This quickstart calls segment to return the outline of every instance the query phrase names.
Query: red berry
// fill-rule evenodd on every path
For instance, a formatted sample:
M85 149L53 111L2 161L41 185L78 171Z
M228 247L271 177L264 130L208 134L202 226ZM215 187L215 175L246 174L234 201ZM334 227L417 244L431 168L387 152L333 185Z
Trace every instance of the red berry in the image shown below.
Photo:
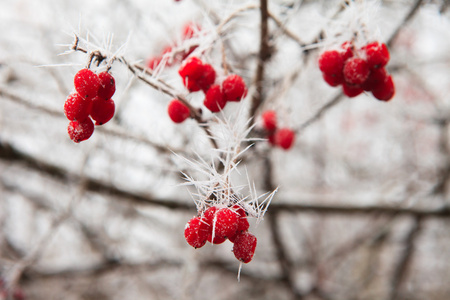
M185 77L194 75L200 73L203 67L203 62L198 58L194 56L187 59L186 59L180 67L178 72L180 76L184 78Z
M361 87L357 86L354 86L347 83L344 83L342 87L343 87L343 92L346 96L351 97L349 98L355 97L359 95L364 91Z
M344 78L346 82L351 84L358 85L364 83L367 79L369 77L370 71L369 67L366 61L358 57L354 57L347 60L344 66L343 72Z
M99 89L98 92L98 96L104 99L110 99L114 94L116 89L115 84L115 80L113 76L110 73L106 72L102 72L98 74L98 76L101 84Z
M271 146L276 146L275 138L275 134L273 133L269 135L268 134L268 138L267 136L269 144L273 145Z
M74 141L76 143L89 139L93 133L94 129L94 125L91 119L89 118L84 119L86 120L78 121L71 121L68 126L68 132L70 139Z
M227 102L226 101L223 95L221 88L222 87L218 85L214 85L210 87L205 96L204 105L212 112L218 112L222 110L225 106Z
M214 240L212 240L212 233L208 235L207 241L213 244L220 244L224 243L227 239L226 237L220 237L216 235L214 236Z
M248 230L249 228L249 223L247 219L247 214L246 216L245 210L237 205L233 206L233 208L237 210L236 211L238 214L238 224L236 232L233 236L229 236L228 238L232 243L233 241L234 244L235 240L239 234Z
M203 218L208 225L211 226L211 231L212 229L212 225L216 211L217 211L217 207L215 206L211 206L204 212L203 217Z
M200 248L205 245L207 240L208 234L207 226L202 219L198 217L194 217L186 224L184 234L186 240L188 244L195 248Z
M343 83L344 82L344 78L342 74L343 73L330 75L329 74L323 73L323 78L330 86L335 87Z
M204 68L203 62L197 57L191 57L184 61L184 62L181 66L178 72L183 79L183 83L188 89L188 90L192 92L198 91L202 88L198 83L198 79L201 78Z
M335 50L328 50L321 54L318 61L319 65L319 69L324 73L328 75L338 75L342 72L344 65L344 60L342 54Z
M169 116L173 122L177 123L181 123L187 119L190 115L190 111L188 107L182 102L180 100L174 99L169 103L168 110L168 112Z
M91 108L91 101L89 100L84 99L77 93L73 93L68 96L68 97L65 102L64 107L64 112L67 118L72 121L75 120L83 120L87 118L89 116Z
M207 91L215 81L216 75L216 73L213 67L209 64L204 64L201 72L199 77L196 80L199 87L206 93Z
M86 99L91 99L97 96L98 91L101 84L99 77L95 73L88 69L83 69L78 71L74 78L74 85L76 90L80 95L82 97Z
M211 243L216 244L220 244L226 241L226 237L219 236L215 231L214 234L214 239L212 239L214 222L216 220L215 215L216 217L217 208L216 206L212 206L205 211L203 215L203 219L205 223L208 227L208 233L207 240Z
M376 99L383 101L388 101L392 99L395 93L395 87L392 78L392 76L388 76L385 82L381 85L375 89L372 90L372 93Z
M228 101L239 101L244 97L246 96L247 92L247 90L246 85L244 81L239 75L233 74L231 75L230 75L223 81L222 86L225 98Z
M96 121L95 125L102 125L108 122L114 116L115 108L115 104L113 100L111 99L106 100L102 98L98 97L97 97L92 100L92 103L91 114L92 119Z
M344 62L350 58L353 57L354 53L353 52L352 45L348 40L341 45L341 47L343 50L343 52L341 54L343 58Z
M237 236L235 240L233 248L233 252L236 258L240 261L244 263L247 263L251 261L254 255L257 243L257 238L252 234L248 232L243 232Z
M372 42L362 48L366 53L366 57L369 68L380 68L385 66L388 62L390 58L390 53L385 43L381 44L378 42Z
M365 91L370 91L377 88L378 87L383 84L386 80L388 75L385 69L386 68L379 68L377 69L372 69L368 78L361 86Z
M286 150L290 149L292 146L294 142L295 136L295 132L290 129L286 128L282 128L275 133L275 144Z
M213 221L213 227L214 235L221 237L227 237L234 236L238 227L238 219L239 217L237 213L229 208L221 208L216 212L215 217L215 224Z
M271 110L266 110L262 115L263 124L265 129L270 132L276 130L277 126L277 116L275 111Z

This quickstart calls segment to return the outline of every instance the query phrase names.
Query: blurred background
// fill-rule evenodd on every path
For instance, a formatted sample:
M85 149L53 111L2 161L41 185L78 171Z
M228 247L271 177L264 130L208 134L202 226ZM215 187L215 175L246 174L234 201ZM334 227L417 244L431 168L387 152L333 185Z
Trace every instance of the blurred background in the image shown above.
M448 1L322 1L268 0L268 57L263 57L260 50L261 4L267 1L143 0L3 1L0 9L0 299L450 299L450 14ZM257 138L232 176L232 185L242 187L241 194L250 195L249 181L260 195L278 189L262 221L250 219L250 231L258 237L258 244L252 262L243 265L238 279L239 264L231 251L233 244L207 245L195 250L183 238L185 223L198 213L193 199L198 191L186 183L181 172L200 180L204 174L181 158L217 163L217 155L202 125L192 119L175 125L166 114L171 96L134 75L123 59L112 60L111 71L116 80L116 116L107 124L97 128L89 140L77 144L67 134L67 121L62 108L68 95L73 92L73 76L88 64L89 56L81 51L72 50L76 35L87 51L97 50L109 57L124 58L130 66L145 65L170 47L197 47L194 53L213 66L222 81L226 73L223 67L225 61L229 72L241 75L249 88L249 95L240 102L228 105L217 117L232 124L246 124L250 117L255 126L248 137ZM386 68L394 79L396 94L389 103L376 100L369 92L353 98L343 96L339 87L331 87L323 79L316 62L321 52L352 39L360 46L374 40L387 43L391 58ZM272 146L265 139L260 114L271 108L277 112L280 126L295 129L295 145L288 151ZM162 63L150 75L144 74L152 82L166 83L195 107L202 108L204 93L187 93L178 74L179 62ZM234 139L203 106L203 119L208 120L219 147ZM198 24L192 40L182 39L186 24ZM261 102L253 112L252 105L255 98ZM258 64L265 67L258 78ZM106 65L92 68L102 72Z

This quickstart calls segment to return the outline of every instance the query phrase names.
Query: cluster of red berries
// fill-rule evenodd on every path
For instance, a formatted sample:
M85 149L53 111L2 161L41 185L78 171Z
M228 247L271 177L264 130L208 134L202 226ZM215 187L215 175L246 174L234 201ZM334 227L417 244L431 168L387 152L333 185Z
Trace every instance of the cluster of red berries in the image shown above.
M239 75L234 74L228 75L221 84L215 84L216 80L216 73L213 67L209 64L205 63L198 58L194 56L185 60L178 71L186 88L191 92L203 91L206 95L203 103L206 108L212 112L216 113L222 110L228 102L238 102L247 95L247 88L245 82ZM169 117L176 123L180 123L190 116L189 108L181 101L174 99L169 103L168 110Z
M115 103L111 98L115 92L115 81L112 75L107 72L101 72L98 75L89 69L83 69L78 71L74 78L74 85L76 92L69 95L64 104L64 111L66 116L70 121L68 128L69 137L76 143L89 139L93 133L94 129L94 125L93 121L95 121L95 125L102 125L106 123L113 117L115 110Z
M232 207L223 207L211 206L204 212L202 216L195 217L187 222L184 233L185 237L188 244L195 248L200 248L204 246L207 241L213 244L220 244L224 242L228 239L233 243L233 252L236 258L243 263L247 263L252 260L257 244L257 239L252 233L248 232L249 224L245 210L239 204Z
M0 278L0 299L9 299L8 296L8 294L5 283L4 283L3 279ZM12 293L12 298L10 299L17 300L23 300L25 299L25 295L24 294L20 288L16 288Z
M319 67L323 74L323 78L329 85L334 87L342 84L344 94L349 97L356 97L364 91L370 91L376 99L383 101L387 101L391 100L395 93L395 89L392 76L387 73L385 67L390 58L389 50L384 43L374 42L368 44L362 47L358 50L354 49L350 42L345 42L339 50L329 50L322 53L319 58Z
M278 128L277 121L277 115L275 111L271 110L266 110L268 111L263 112L262 117L263 125L267 135L270 144L277 146L285 150L289 149L293 146L295 139L295 133L292 129L286 128Z
M175 42L175 46L171 46L169 45L165 47L160 55L150 57L147 61L147 67L152 70L153 70L160 64L164 57L166 55L172 52L174 47L178 46ZM200 32L201 28L199 25L192 22L188 22L183 28L182 33L182 41L186 41L193 38ZM183 51L179 53L177 53L170 59L165 62L165 66L169 67L176 63L180 63L190 55L198 46L194 45Z

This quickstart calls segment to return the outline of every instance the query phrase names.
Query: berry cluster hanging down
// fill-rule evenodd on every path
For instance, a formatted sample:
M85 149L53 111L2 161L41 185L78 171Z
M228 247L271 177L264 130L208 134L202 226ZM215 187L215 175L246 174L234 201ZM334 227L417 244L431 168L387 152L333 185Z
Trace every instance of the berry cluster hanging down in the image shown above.
M370 91L376 99L383 101L388 101L392 99L395 93L395 89L392 76L388 74L385 68L390 58L389 50L386 45L378 42L372 42L358 49L354 49L350 42L346 42L337 50L327 50L321 54L318 61L320 70L322 71L324 80L332 87L342 85L343 93L349 97L355 97L359 95L364 91Z
M265 130L270 144L281 148L285 150L289 150L293 145L295 141L295 132L291 129L286 127L282 128L278 128L277 115L274 110L268 110L264 112L263 111L262 116L263 126Z
M233 253L238 260L244 263L248 263L252 260L257 244L257 239L252 233L248 232L249 227L249 223L247 219L247 215L243 208L236 204L231 207L225 207L211 206L200 216L192 218L186 225L184 235L188 244L195 248L200 248L204 246L207 241L213 244L219 244L224 243L228 238L233 244Z
M107 72L101 72L98 75L89 69L83 69L78 71L74 78L74 86L76 91L68 96L64 105L64 113L69 120L68 131L69 137L76 143L89 139L93 133L94 129L94 120L96 125L102 125L106 123L113 117L115 110L115 103L111 98L115 92L115 81L113 76Z
M245 82L239 75L233 74L227 76L221 84L216 83L216 73L213 67L209 64L205 63L198 58L194 56L185 60L181 66L178 72L182 79L184 86L191 92L203 91L205 95L203 105L209 110L214 113L221 111L225 107L228 102L238 102L247 95L247 88ZM180 123L187 119L190 115L189 108L181 101L174 99L169 103L168 110L169 117L176 123Z

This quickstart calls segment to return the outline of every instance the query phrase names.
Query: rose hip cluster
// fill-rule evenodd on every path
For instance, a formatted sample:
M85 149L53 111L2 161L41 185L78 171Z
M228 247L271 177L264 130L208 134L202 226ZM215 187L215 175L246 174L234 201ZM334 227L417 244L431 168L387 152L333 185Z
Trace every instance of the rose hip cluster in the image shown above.
M376 99L383 101L388 101L392 99L395 93L395 89L392 76L387 73L385 67L390 58L389 50L384 43L372 42L364 46L358 50L354 50L350 42L346 42L341 45L341 50L330 50L323 52L319 58L319 67L323 74L323 78L329 85L334 87L342 84L344 94L349 97L356 97L364 91L370 91Z
M248 232L249 224L245 210L239 204L232 207L225 207L211 206L204 212L202 216L195 217L188 221L186 225L184 235L188 244L195 248L200 248L204 246L207 241L213 244L220 244L224 242L228 239L233 243L233 252L236 258L243 263L247 263L252 260L257 244L257 239L252 233Z
M101 72L98 75L89 69L83 69L78 71L74 78L74 86L76 91L68 96L64 105L64 111L66 116L70 121L68 128L69 137L76 143L89 139L93 133L94 129L94 120L96 125L102 125L106 123L113 117L115 110L115 103L111 98L115 92L115 81L112 75L107 72Z
M181 66L178 72L182 79L184 86L191 92L203 91L205 93L204 106L209 110L214 113L221 111L228 102L238 102L247 95L247 88L245 82L239 75L233 74L227 76L221 84L216 84L216 73L213 67L209 64L205 63L198 58L194 56L185 60ZM189 117L190 113L189 108L181 101L174 99L169 103L168 110L169 117L176 123L181 123Z
M278 128L277 121L277 113L273 110L268 110L263 112L262 116L263 126L265 130L270 144L277 146L285 150L289 149L293 146L295 139L295 132L288 128Z

